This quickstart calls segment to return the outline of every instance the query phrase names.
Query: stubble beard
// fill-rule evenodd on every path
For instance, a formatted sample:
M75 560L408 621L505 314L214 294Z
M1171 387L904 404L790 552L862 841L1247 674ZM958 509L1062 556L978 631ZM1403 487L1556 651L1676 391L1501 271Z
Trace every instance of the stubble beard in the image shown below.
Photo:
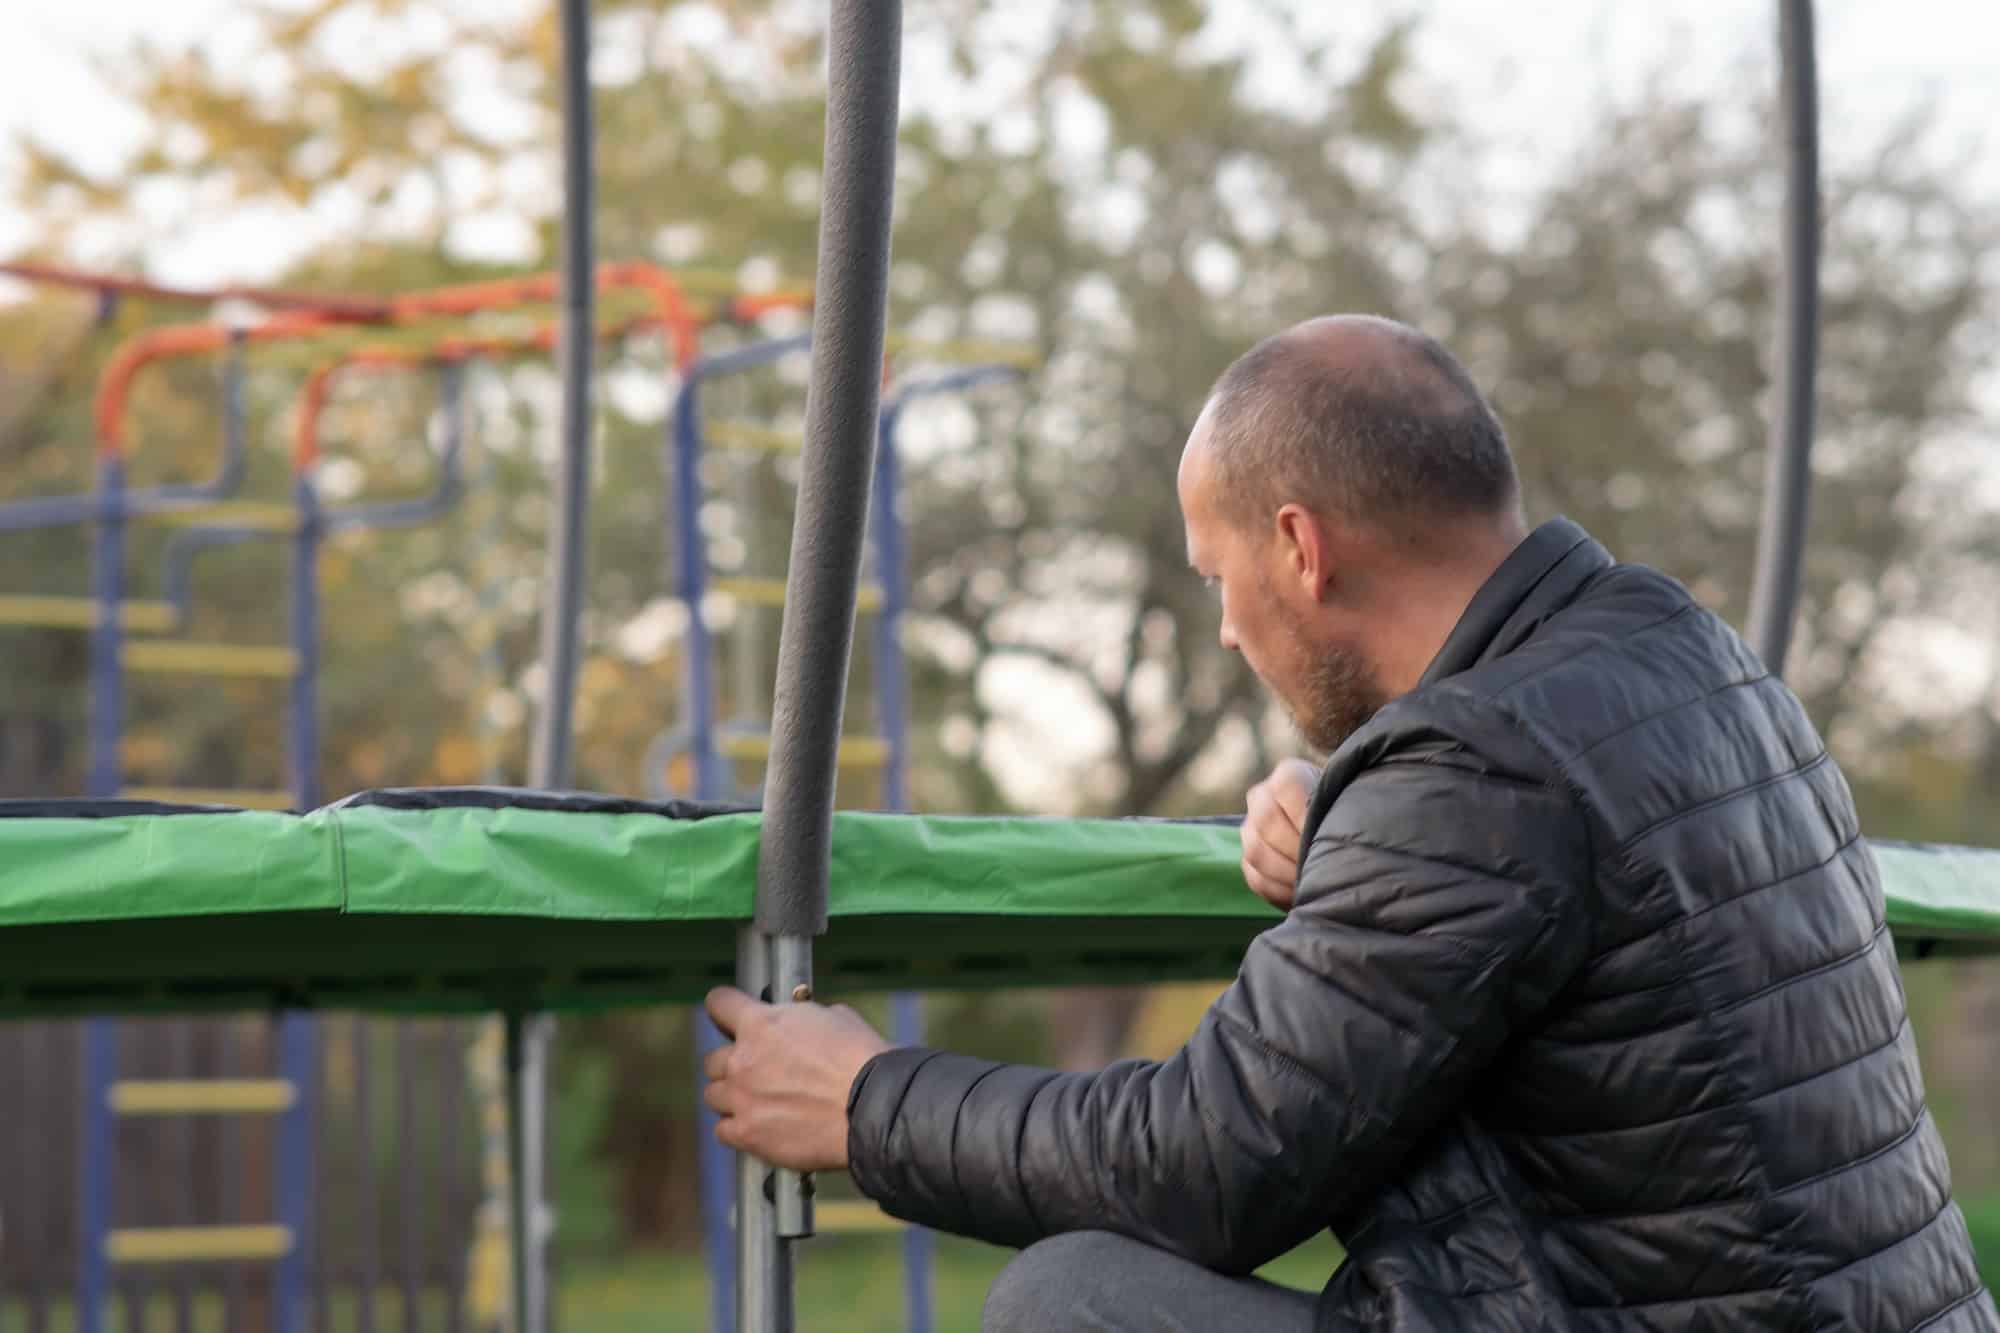
M1380 710L1388 701L1367 661L1351 645L1313 646L1296 635L1294 642L1298 698L1284 701L1295 730L1309 747L1323 755L1331 755Z

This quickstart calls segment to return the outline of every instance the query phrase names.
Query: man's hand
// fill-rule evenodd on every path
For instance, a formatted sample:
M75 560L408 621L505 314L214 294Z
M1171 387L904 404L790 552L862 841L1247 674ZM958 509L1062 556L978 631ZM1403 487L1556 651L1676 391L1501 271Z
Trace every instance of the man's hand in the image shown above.
M890 1046L852 1008L804 1003L766 1004L733 987L718 987L707 996L706 1009L724 1034L735 1039L706 1056L704 1101L721 1117L716 1136L725 1146L748 1153L772 1165L804 1172L843 1169L847 1166L847 1102L854 1080L868 1060Z
M1246 883L1257 895L1281 910L1289 911L1294 901L1302 829L1310 798L1320 774L1305 760L1289 759L1281 762L1270 775L1248 792L1245 819L1241 827L1242 865Z

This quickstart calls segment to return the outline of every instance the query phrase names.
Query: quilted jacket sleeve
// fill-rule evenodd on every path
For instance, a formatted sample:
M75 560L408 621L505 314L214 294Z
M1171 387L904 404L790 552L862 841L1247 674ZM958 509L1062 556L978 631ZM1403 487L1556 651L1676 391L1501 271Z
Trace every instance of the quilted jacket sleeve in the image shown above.
M1067 1074L915 1048L887 1051L861 1072L850 1095L850 1170L860 1189L902 1219L1007 1246L1078 1228L1117 1231L1224 1272L1248 1272L1306 1239L1373 1193L1403 1153L1444 1116L1514 1030L1541 1008L1583 957L1591 912L1588 837L1583 817L1507 720L1462 718L1442 731L1433 720L1378 720L1339 760L1354 767L1310 838L1294 910L1252 945L1236 979L1179 1052L1162 1062L1125 1061L1093 1074Z

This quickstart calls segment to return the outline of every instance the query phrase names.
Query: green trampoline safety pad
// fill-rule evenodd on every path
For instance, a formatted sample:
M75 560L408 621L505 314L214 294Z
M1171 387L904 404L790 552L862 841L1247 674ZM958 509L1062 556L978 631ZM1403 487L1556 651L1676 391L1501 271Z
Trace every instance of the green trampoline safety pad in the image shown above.
M0 1016L314 1007L414 1011L567 1010L692 1001L733 975L737 930L751 915L761 826L754 810L490 789L370 792L302 815L120 802L0 802ZM815 975L821 997L875 991L1230 978L1250 940L1279 917L1242 885L1234 822L837 813L834 820L829 931L815 945ZM1906 953L2000 949L2000 852L1881 843L1876 845L1892 927Z

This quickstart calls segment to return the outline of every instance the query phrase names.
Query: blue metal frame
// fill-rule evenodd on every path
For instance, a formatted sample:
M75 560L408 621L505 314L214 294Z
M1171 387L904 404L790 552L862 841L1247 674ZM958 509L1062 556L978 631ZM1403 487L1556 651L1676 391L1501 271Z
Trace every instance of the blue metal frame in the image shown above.
M873 517L877 572L883 600L876 622L874 671L879 715L889 759L883 775L883 800L888 811L907 809L908 730L909 696L901 633L907 583L906 539L897 506L901 492L900 463L894 442L904 409L913 399L964 390L997 380L1021 378L1023 372L1012 367L978 366L941 374L900 388L881 408L875 473ZM933 1311L932 1276L935 1237L929 1229L911 1226L903 1232L906 1320L911 1333L929 1333ZM923 1040L922 998L916 992L895 992L890 999L891 1037L899 1045L917 1045Z
M120 610L123 598L125 529L124 464L121 457L106 452L98 462L93 579L97 616L91 639L91 755L88 791L93 798L114 798L120 787L120 745L123 700L118 667L122 637ZM84 1026L82 1072L84 1094L79 1163L78 1333L101 1333L109 1294L109 1272L103 1239L112 1227L115 1196L111 1162L116 1133L109 1097L117 1066L117 1025L109 1018L92 1018Z
M292 590L288 634L300 667L289 683L288 782L299 810L321 803L318 718L319 618L316 565L326 535L348 529L420 526L448 512L463 495L463 368L446 366L439 386L445 430L437 488L417 499L324 509L309 469L293 481L299 524L292 534ZM277 1220L291 1231L292 1246L275 1266L272 1314L274 1333L299 1333L308 1318L317 1166L318 1021L311 1013L293 1012L278 1016L280 1076L293 1084L297 1098L279 1122L273 1205ZM98 612L91 642L91 796L114 798L123 784L119 748L123 725L122 629L119 613L124 596L125 528L139 509L125 488L123 459L107 454L101 461L91 510L97 517L93 581ZM85 1113L81 1129L78 1300L79 1333L101 1333L111 1291L103 1240L113 1228L115 1124L108 1099L117 1071L117 1030L113 1019L93 1019L86 1024L84 1053ZM204 548L272 538L267 530L219 526L188 529L168 544L167 595L184 623L192 605L192 557ZM230 438L241 441L240 400L232 393Z
M441 517L455 507L464 494L463 455L463 367L455 364L442 367L440 393L447 433L439 457L439 472L434 490L418 498L330 508L315 507L321 527L321 536L351 529L380 529L420 526ZM177 622L185 623L193 603L193 566L196 557L207 550L274 538L269 530L217 524L192 527L175 532L166 545L162 559L162 599L172 605Z
M685 721L649 748L648 767L658 794L663 794L666 762L683 751L692 755L696 799L727 800L743 797L722 759L714 707L714 643L699 612L708 581L700 526L701 386L707 380L766 366L809 348L810 338L804 335L750 345L698 361L686 371L672 409L662 468L672 479L667 519L674 537L675 589L690 618L684 653ZM895 504L901 488L895 440L904 407L917 398L962 391L984 383L1023 376L1019 367L975 366L943 373L903 386L881 408L871 516L873 553L883 598L875 623L875 678L878 712L889 755L883 774L883 808L900 811L908 805L908 687L900 634L905 605L906 546ZM698 1099L699 1184L713 1329L736 1328L736 1254L731 1219L736 1184L731 1154L714 1139L716 1116ZM911 1226L903 1234L906 1314L908 1333L928 1333L932 1325L932 1232ZM923 1039L921 997L898 991L890 1000L891 1036L899 1044L915 1044ZM697 1083L702 1062L724 1039L704 1013L695 1013Z
M243 395L243 334L233 330L224 366L223 387L223 452L216 474L206 482L175 484L123 493L122 505L129 516L225 500L235 495L247 471L247 436ZM0 505L0 531L21 531L85 524L101 512L101 491L83 495L50 496Z
M96 495L97 518L93 556L93 592L96 603L96 623L92 632L90 656L91 699L89 795L103 800L115 796L121 786L120 741L123 719L122 679L120 669L126 513L123 459L108 453L99 459Z
M708 577L699 523L701 433L699 387L708 379L772 364L811 345L807 336L757 343L697 361L686 369L671 412L663 462L671 481L667 520L674 537L676 589L690 616L683 679L688 718L683 731L693 758L697 799L718 800L735 794L720 754L713 712L713 651L700 610ZM711 1326L720 1333L736 1329L735 1242L730 1216L736 1184L732 1156L715 1141L716 1115L697 1097L698 1185L711 1297ZM704 1058L724 1041L705 1011L695 1016L696 1078L699 1089Z
M79 1224L77 1333L102 1333L109 1293L109 1273L103 1238L110 1229L113 1197L109 1147L115 1135L109 1096L117 1064L117 1027L111 1019L89 1019L84 1028L82 1070L84 1096L81 1132L83 1146L79 1164Z

